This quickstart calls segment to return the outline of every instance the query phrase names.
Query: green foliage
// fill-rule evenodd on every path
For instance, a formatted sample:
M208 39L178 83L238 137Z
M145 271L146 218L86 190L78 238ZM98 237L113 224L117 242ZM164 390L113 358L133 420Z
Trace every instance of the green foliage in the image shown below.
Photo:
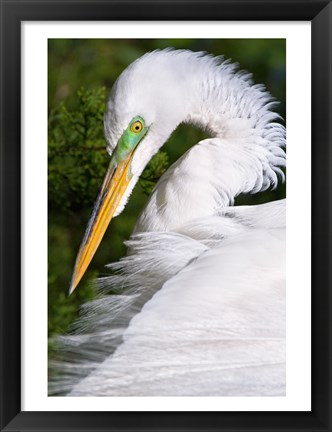
M75 223L71 219L58 217L53 216L48 227L48 271L48 285L49 289L48 296L48 330L50 335L68 332L70 325L78 314L79 306L83 300L93 298L94 294L94 290L88 278L85 278L78 292L68 298L69 282L76 251L73 247L73 239L76 235Z
M103 132L103 121L106 97L105 88L100 87L91 92L82 88L77 94L79 109L69 110L64 102L50 112L49 119L49 162L48 166L49 206L51 210L74 211L91 202L94 198L99 186L102 172L106 171L107 160Z

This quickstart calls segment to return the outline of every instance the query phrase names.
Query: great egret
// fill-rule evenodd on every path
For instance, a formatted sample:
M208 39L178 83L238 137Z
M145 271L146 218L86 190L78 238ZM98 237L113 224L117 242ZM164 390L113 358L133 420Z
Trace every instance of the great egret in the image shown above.
M121 213L135 184L147 163L181 122L192 123L209 131L211 138L201 141L181 157L160 179L139 219L128 245L129 255L110 267L116 271L114 275L100 279L100 288L113 291L113 295L104 296L85 305L75 334L61 338L68 350L64 360L55 366L62 368L52 385L53 392L66 392L70 395L104 396L163 395L245 396L285 395L285 200L254 206L231 206L239 193L255 193L277 185L284 177L282 169L285 165L285 128L275 121L280 117L272 110L274 103L262 85L254 85L249 74L236 71L236 66L227 61L199 52L166 49L145 54L133 63L120 75L111 92L105 116L105 135L111 160L76 260L70 291L74 290L92 258L112 217Z

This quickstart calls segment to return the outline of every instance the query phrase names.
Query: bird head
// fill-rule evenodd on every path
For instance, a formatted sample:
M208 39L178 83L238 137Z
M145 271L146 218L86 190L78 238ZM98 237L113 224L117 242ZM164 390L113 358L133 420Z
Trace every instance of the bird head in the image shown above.
M100 190L82 242L77 256L69 293L73 292L86 270L99 245L111 219L122 211L134 186L147 163L163 144L178 124L184 120L188 109L188 94L186 90L186 81L181 68L174 64L178 62L178 52L165 50L149 53L140 58L130 65L118 78L111 92L107 105L104 124L107 149L111 157L110 163Z

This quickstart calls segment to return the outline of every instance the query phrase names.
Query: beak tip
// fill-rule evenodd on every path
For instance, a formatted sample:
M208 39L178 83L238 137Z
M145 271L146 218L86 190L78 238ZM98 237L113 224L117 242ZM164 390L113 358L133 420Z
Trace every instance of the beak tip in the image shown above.
M74 284L74 281L71 281L68 293L68 297L72 294L76 287L76 284Z
M69 297L78 285L93 257L98 247L110 221L111 220L132 177L133 176L128 174L133 153L132 151L124 160L119 163L112 159L100 190L82 242L79 249L75 264L72 278L70 284L68 295Z

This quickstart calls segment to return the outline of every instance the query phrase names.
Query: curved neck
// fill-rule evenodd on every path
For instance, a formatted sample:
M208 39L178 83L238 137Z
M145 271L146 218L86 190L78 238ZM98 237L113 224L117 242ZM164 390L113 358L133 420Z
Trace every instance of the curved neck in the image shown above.
M278 178L285 179L281 168L285 166L285 154L283 148L285 141L285 127L273 121L280 117L271 110L270 96L263 87L251 84L249 75L235 73L232 65L227 64L209 68L203 73L189 73L183 90L188 96L184 104L183 121L194 124L207 130L212 138L201 142L192 148L169 169L160 180L149 202L140 219L136 230L149 231L173 229L193 219L217 214L220 209L233 204L235 197L241 193L255 193L277 185Z

